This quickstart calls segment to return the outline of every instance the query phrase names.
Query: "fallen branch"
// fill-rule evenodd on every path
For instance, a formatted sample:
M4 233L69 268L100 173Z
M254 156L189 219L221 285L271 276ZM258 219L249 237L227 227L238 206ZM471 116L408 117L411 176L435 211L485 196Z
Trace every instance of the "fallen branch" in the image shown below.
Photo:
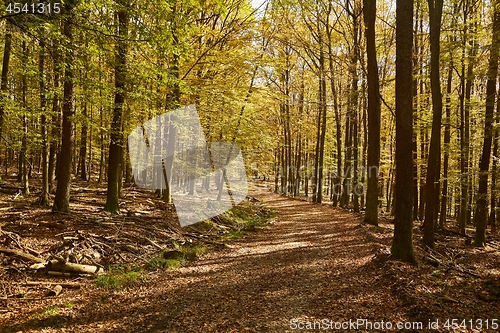
M220 246L227 246L225 245L227 244L214 241L211 240L202 236L197 235L190 233L183 233L183 236L186 236L198 239L202 241L213 245Z
M439 266L439 265L447 267L448 269L452 269L462 273L464 273L476 278L482 278L482 276L460 266L452 259L446 257L438 252L431 249L427 247L427 251L425 259L434 266ZM441 257L442 259L437 258Z
M59 258L59 260L52 260L47 262L39 263L30 266L31 269L35 269L44 271L50 275L56 275L71 276L71 273L84 274L99 274L103 272L103 269L99 267L91 265L78 264L64 261ZM62 274L55 274L50 272L58 272Z
M16 250L0 247L0 252L16 256L26 260L33 261L39 263L44 263L47 261L46 260L32 255L18 250Z

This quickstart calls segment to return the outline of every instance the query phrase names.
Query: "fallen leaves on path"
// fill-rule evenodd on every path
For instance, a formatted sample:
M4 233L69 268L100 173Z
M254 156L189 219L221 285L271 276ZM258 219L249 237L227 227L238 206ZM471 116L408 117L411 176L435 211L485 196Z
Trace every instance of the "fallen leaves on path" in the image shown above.
M390 225L371 227L361 224L361 217L346 211L271 194L260 193L256 196L278 211L278 221L270 227L248 235L223 250L205 254L187 267L151 275L146 283L124 290L112 292L91 287L82 295L75 291L50 302L57 303L69 302L75 306L67 310L61 305L58 314L47 319L13 316L6 319L5 331L42 332L62 331L79 332L295 332L292 323L321 321L325 319L341 322L362 318L373 321L423 321L426 325L429 319L464 318L498 318L498 303L481 301L475 295L480 283L457 272L432 273L437 269L427 265L413 266L390 260L389 250L391 238ZM450 303L449 299L458 299L461 303ZM363 329L353 330L348 329L340 331L369 331ZM498 261L490 264L498 266Z

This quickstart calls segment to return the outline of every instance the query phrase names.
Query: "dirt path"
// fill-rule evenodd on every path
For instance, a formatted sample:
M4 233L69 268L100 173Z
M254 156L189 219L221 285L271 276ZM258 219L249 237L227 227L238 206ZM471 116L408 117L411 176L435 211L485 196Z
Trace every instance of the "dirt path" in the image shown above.
M229 248L202 256L188 267L151 276L151 282L127 291L110 292L94 291L90 301L87 297L80 301L77 293L72 301L75 305L70 314L44 320L33 319L10 327L12 332L25 331L116 332L297 332L295 324L326 318L337 322L366 318L374 321L387 320L397 321L406 319L405 314L400 312L401 304L380 277L383 264L376 259L382 245L369 238L360 223L361 219L350 213L329 207L291 199L272 194L261 193L256 196L279 211L278 221L270 228L257 233L253 233L238 241L231 243Z

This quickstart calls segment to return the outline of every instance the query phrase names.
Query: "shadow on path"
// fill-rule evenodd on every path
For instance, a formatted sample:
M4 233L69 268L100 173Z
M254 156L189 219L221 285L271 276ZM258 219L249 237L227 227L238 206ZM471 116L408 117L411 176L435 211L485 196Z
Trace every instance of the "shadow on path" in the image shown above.
M115 292L102 301L98 291L94 292L94 299L81 304L72 317L62 316L43 321L33 319L10 327L9 332L28 331L113 332L298 332L290 327L290 322L329 319L335 321L363 318L375 321L386 320L405 320L405 314L400 310L401 305L380 277L383 265L375 259L381 245L368 239L360 224L362 220L351 213L329 207L291 199L268 193L260 193L255 196L278 211L278 221L271 227L230 244L230 248L203 256L189 266L153 277L148 284L125 291Z

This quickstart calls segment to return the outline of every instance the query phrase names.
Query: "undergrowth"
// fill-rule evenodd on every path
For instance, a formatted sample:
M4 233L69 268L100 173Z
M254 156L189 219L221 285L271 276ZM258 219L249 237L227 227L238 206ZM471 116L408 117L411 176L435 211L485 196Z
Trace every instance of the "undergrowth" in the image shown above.
M145 281L145 275L140 267L125 268L121 267L116 267L109 270L107 274L100 275L96 277L96 286L111 289L118 289L132 286L136 284L141 281Z
M173 241L173 248L163 250L147 261L143 266L125 267L118 267L110 268L107 273L96 278L96 285L103 288L114 289L127 288L145 280L148 271L164 270L169 269L178 269L186 265L190 262L209 250L206 246L200 245L186 244L182 245ZM237 240L249 232L255 231L259 228L266 226L277 214L276 210L270 209L257 200L250 198L220 215L209 220L205 220L192 227L202 234L210 234L213 229L221 231L222 235L219 233L221 240Z

